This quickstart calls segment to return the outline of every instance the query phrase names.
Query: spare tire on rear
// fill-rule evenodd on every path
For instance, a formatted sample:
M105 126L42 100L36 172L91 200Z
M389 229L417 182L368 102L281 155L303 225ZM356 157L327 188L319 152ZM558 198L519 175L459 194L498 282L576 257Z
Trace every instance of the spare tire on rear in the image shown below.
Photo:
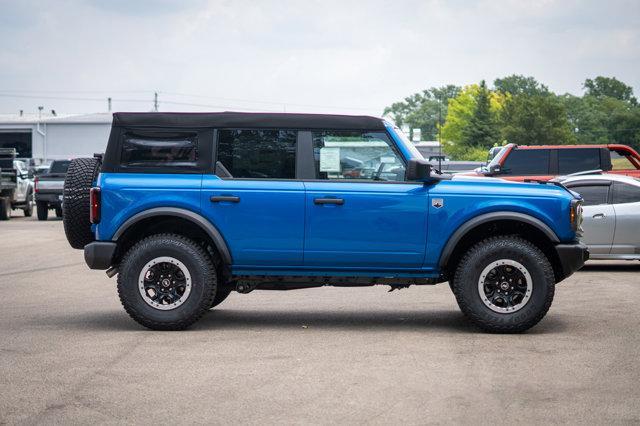
M63 221L65 233L68 241L73 248L83 250L84 246L94 241L94 235L91 230L91 226L89 214L90 210L90 190L94 183L99 172L100 164L99 160L95 158L81 158L72 160L69 166L64 184L63 201Z

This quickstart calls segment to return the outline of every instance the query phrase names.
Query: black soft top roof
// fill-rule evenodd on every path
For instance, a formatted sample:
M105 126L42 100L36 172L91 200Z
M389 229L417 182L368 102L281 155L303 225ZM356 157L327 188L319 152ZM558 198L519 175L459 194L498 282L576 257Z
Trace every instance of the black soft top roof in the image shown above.
M169 127L174 128L186 127L195 128L279 128L304 129L357 130L384 130L384 124L382 119L368 116L317 114L281 113L249 113L229 112L207 113L139 113L121 112L113 114L113 126Z

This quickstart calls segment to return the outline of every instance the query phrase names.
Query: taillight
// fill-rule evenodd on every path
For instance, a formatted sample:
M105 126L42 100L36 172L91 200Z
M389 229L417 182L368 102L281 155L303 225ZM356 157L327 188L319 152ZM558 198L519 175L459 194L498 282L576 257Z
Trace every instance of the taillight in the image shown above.
M581 227L583 219L582 200L580 199L575 199L571 201L569 215L570 223L573 230L579 233L582 231Z
M90 222L93 224L97 224L100 222L101 202L101 191L99 187L94 187L90 189Z
M34 193L38 193L39 176L38 178L37 175L34 180Z

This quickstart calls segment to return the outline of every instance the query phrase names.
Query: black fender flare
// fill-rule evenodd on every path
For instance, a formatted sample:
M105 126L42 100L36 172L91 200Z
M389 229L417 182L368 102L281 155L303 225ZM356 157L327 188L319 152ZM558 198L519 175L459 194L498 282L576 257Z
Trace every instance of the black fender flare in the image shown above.
M232 265L232 260L231 253L225 240L217 228L208 220L201 215L192 211L185 209L173 207L157 207L140 212L126 220L116 231L112 237L112 241L116 241L132 226L142 220L156 216L170 216L177 217L188 220L198 226L211 238L220 254L222 262L226 265Z
M443 249L438 263L440 268L444 268L448 261L456 246L465 235L472 229L479 225L498 220L510 220L519 221L535 227L547 236L552 243L557 244L561 242L555 232L547 225L539 219L529 215L516 212L502 211L488 213L477 216L463 223L451 236Z

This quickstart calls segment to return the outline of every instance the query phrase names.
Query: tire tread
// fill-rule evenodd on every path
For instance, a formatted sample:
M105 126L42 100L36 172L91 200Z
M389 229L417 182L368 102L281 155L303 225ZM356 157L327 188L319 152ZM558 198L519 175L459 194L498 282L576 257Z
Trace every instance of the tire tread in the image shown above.
M538 247L521 237L514 235L501 235L487 238L477 243L468 250L456 267L452 288L460 309L470 320L483 330L494 333L520 333L534 326L546 315L553 301L555 289L555 278L553 269L548 259ZM480 252L486 250L488 246L496 245L506 248L520 246L525 246L536 262L542 266L545 278L550 288L543 303L542 309L533 317L521 323L507 324L493 322L478 314L470 305L462 293L461 287L457 284L462 280L470 261Z
M131 247L124 256L120 266L122 268L127 268L128 261L136 252L147 250L157 244L169 241L173 243L177 242L189 247L197 252L197 257L192 259L200 264L205 272L205 281L203 284L205 287L205 292L198 308L195 313L176 321L162 322L151 319L135 307L135 304L129 303L124 293L126 283L124 281L121 273L118 274L117 284L118 296L126 312L133 320L146 327L154 330L175 331L186 329L201 318L209 309L213 304L216 293L216 287L217 281L215 267L210 255L200 246L188 238L178 234L164 233L149 236L141 240Z

